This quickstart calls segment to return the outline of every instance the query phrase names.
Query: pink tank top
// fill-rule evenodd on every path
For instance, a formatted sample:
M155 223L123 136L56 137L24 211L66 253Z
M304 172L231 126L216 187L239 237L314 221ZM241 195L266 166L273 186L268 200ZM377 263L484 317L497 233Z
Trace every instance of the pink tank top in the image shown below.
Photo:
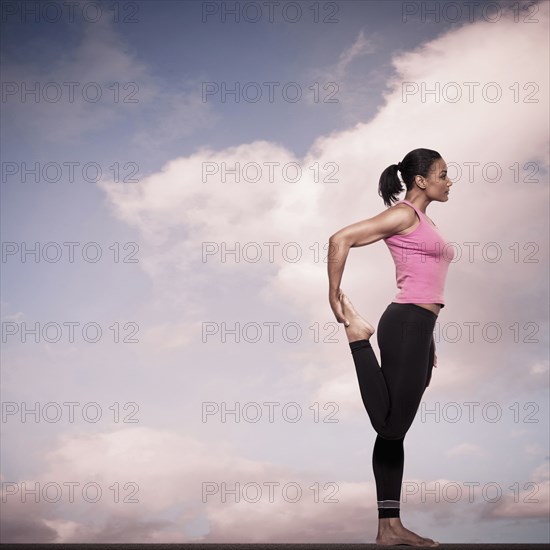
M400 291L395 297L394 302L399 303L437 303L444 307L444 287L449 265L455 256L454 247L449 246L438 230L419 209L410 202L403 199L396 204L404 203L414 208L419 218L419 223L412 232L405 235L396 234L384 239L392 255L396 269L396 278L397 286Z

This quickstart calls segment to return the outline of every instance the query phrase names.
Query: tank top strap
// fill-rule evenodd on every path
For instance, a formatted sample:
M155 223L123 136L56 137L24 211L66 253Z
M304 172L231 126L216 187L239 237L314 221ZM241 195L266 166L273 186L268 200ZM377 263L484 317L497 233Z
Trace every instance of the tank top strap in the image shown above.
M419 214L419 218L423 219L422 216L420 216L421 213L417 207L409 201L404 199L403 198L400 202L406 203L406 204L410 205L414 209L417 214Z
M421 222L423 221L433 228L437 228L437 226L427 218L427 216L422 212L413 204L410 201L403 199L399 202L403 202L411 206L415 211L418 215Z

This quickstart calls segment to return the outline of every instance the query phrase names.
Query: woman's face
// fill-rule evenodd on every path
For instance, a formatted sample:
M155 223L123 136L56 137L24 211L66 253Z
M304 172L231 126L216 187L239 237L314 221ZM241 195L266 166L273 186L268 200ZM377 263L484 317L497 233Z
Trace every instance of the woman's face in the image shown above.
M428 196L431 200L440 201L447 201L449 196L449 190L453 183L449 179L447 173L447 165L443 159L437 159L432 165L425 180L425 189Z

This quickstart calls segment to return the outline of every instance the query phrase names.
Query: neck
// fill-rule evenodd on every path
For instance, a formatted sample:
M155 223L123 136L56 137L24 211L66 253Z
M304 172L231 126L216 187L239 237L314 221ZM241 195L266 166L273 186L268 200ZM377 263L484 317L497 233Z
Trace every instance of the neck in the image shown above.
M411 193L407 193L403 199L412 203L420 210L424 213L426 212L426 209L430 202L426 197L425 194Z

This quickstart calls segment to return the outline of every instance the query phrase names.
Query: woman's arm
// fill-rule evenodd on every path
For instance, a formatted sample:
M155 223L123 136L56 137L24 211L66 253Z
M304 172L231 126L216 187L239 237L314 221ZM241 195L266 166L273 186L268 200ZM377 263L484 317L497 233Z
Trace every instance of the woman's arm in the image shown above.
M343 314L342 307L340 301L340 285L347 257L351 246L345 237L337 238L331 236L329 240L327 267L328 271L329 285L329 301L334 314L339 323L343 322L347 326L350 324Z
M343 228L329 238L328 262L327 266L329 282L329 302L338 322L342 322L348 325L348 321L344 317L339 299L340 293L340 287L345 265L350 248L368 245L390 236L410 226L415 222L416 215L412 208L390 208L371 218L353 224Z

